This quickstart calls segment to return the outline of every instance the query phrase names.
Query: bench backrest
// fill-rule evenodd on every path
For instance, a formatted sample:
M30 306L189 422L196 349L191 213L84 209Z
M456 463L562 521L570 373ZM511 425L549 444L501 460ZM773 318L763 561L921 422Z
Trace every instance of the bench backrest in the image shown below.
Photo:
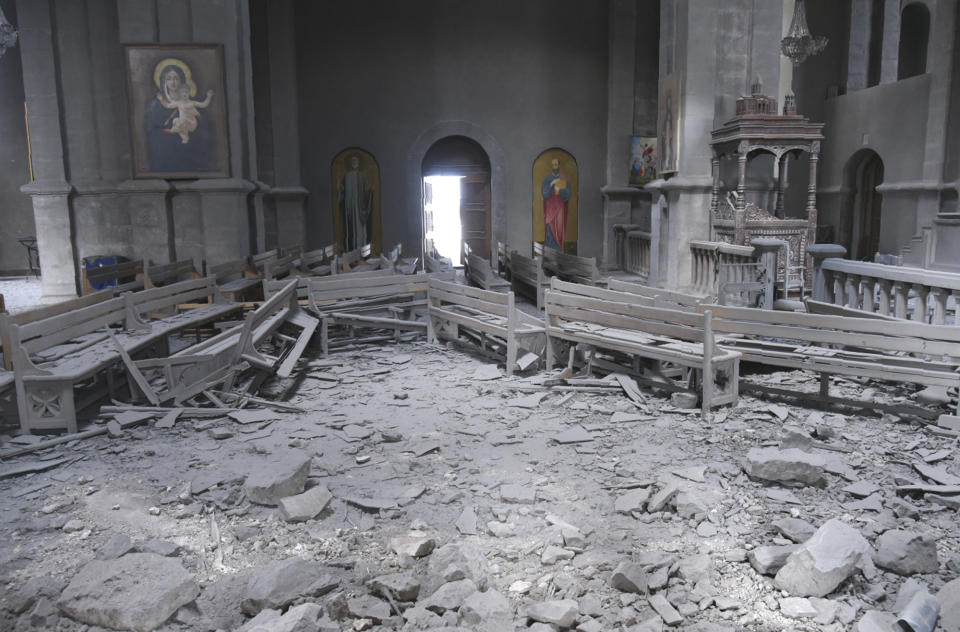
M595 284L601 281L602 277L597 267L595 257L583 257L567 254L553 248L542 248L542 259L544 271L552 276L558 276L562 279L570 279L580 282Z
M487 313L505 317L510 315L509 307L512 303L513 294L480 289L446 281L431 277L428 283L428 300L432 306L441 307L445 304L455 304L478 310Z
M216 284L216 277L210 276L182 281L133 293L127 293L123 296L127 303L134 311L136 317L184 304L202 301L207 302L211 301L220 302L219 289Z
M106 289L74 299L14 314L0 314L0 346L3 350L3 367L9 371L13 366L12 361L13 353L10 329L11 325L22 325L62 314L68 314L85 307L109 300L113 297L113 288Z
M300 257L302 253L302 245L291 245L284 247L280 248L281 255L284 257L291 256L291 255L296 259Z
M689 294L647 286L638 283L625 281L611 277L608 283L608 289L630 293L649 298L653 300L652 305L697 312L700 305L709 302L708 299Z
M560 320L593 323L607 327L640 331L651 335L664 336L685 341L704 342L704 331L709 330L704 314L652 306L649 298L629 293L562 281L553 277L550 290L545 294L545 313L548 327L556 326Z
M331 244L325 247L300 254L300 268L305 271L315 266L329 263L338 253L338 248L337 244Z
M361 247L350 251L345 252L338 258L342 268L346 266L352 266L369 257L372 250L372 245L368 243Z
M426 272L447 275L451 278L453 277L454 271L452 260L446 257L435 257L430 254L425 253L424 260Z
M207 274L215 277L218 284L222 284L242 277L254 277L259 276L259 272L250 265L250 258L244 258L238 259L211 266L206 270Z
M138 260L91 268L84 267L82 271L82 294L87 295L96 292L94 285L106 283L115 283L116 292L142 287L142 276L144 272L145 262L142 260Z
M15 370L18 364L17 357L27 359L31 355L112 325L125 325L127 317L124 297L116 297L64 313L10 327L11 348L13 352Z
M389 271L376 271L380 274L356 273L326 277L311 277L307 279L310 305L318 311L326 309L332 304L342 301L406 294L426 295L428 275L424 273L409 275L396 275Z
M469 277L480 282L488 282L493 279L497 278L488 261L472 253L467 255L467 269Z
M296 262L299 258L299 253L294 254L292 253L264 263L264 277L267 279L276 279L288 276L295 268Z
M536 259L525 256L516 251L507 253L506 266L512 276L517 277L529 283L537 284L544 282L543 272L540 259Z
M255 254L250 256L250 265L262 272L266 263L279 259L280 255L280 249L274 249L261 253Z
M713 313L713 324L715 331L750 336L806 341L804 342L866 348L887 352L901 352L960 358L960 327L928 324L901 320L894 321L736 307L711 306L701 306L701 310L710 309Z
M144 286L148 288L160 286L185 280L195 278L202 276L197 272L191 259L187 259L164 264L160 264L147 267L144 273Z
M263 295L265 299L269 299L278 292L286 288L292 279L289 278L285 279L264 279L262 283L263 285ZM297 281L296 291L298 299L308 299L308 277L296 277Z

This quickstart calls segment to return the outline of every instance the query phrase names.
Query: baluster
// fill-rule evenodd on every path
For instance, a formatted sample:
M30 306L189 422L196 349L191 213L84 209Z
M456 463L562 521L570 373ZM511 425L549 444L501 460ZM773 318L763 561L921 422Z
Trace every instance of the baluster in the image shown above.
M905 319L907 316L907 286L902 282L896 280L893 284L894 294L894 316L898 318Z
M886 316L890 314L890 302L892 281L885 279L881 279L878 281L879 289L879 296L878 300L879 304L879 313Z
M842 272L836 271L832 273L833 279L832 287L833 297L832 303L836 305L844 305L844 288L846 281L846 274Z
M960 290L953 290L951 293L953 297L954 301L954 326L960 326Z
M912 287L916 294L915 304L911 320L918 322L927 322L927 314L928 310L927 301L929 293L929 287L919 284L914 284Z
M944 325L946 320L947 302L949 295L949 291L942 288L933 288L932 291L934 299L934 307L932 324L939 325Z
M874 302L874 296L876 280L870 277L865 277L861 279L860 291L860 295L859 299L861 304L860 307L862 311L866 311L872 313L875 311Z
M851 308L855 308L859 306L855 304L858 300L859 276L855 275L846 275L844 287L844 306Z

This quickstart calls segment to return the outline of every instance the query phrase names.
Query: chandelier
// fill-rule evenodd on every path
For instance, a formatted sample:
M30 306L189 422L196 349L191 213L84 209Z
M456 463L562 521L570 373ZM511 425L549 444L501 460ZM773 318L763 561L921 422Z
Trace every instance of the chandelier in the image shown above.
M790 59L794 66L798 66L809 57L820 53L825 47L828 40L823 36L812 36L807 23L804 0L796 0L792 21L788 35L781 40L781 48L783 55Z
M2 9L0 9L0 56L1 58L7 49L15 45L18 35L16 29L8 22L3 13Z

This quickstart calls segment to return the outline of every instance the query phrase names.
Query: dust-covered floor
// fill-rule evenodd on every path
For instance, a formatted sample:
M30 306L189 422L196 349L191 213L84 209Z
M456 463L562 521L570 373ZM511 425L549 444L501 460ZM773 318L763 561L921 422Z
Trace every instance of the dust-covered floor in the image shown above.
M174 611L164 630L363 630L659 630L670 624L689 630L879 630L917 590L939 591L959 569L956 497L898 497L897 486L918 482L957 485L956 440L895 417L844 415L741 397L739 407L716 410L709 422L646 390L647 405L636 405L617 387L546 391L540 376L507 378L484 361L446 347L414 343L348 351L312 362L287 402L306 412L273 412L260 420L181 416L171 428L156 428L157 421L11 459L0 468L66 457L72 460L45 472L0 479L0 630L101 630L74 619L147 629ZM911 389L844 382L834 386L842 394L890 399L912 398ZM817 558L816 538L833 565L825 579L803 565L802 555ZM813 375L786 373L761 377L778 383L815 382ZM816 584L806 595L776 570L794 564L793 580ZM281 508L261 504L301 492L307 470L306 496ZM919 532L905 542L883 541L882 533Z

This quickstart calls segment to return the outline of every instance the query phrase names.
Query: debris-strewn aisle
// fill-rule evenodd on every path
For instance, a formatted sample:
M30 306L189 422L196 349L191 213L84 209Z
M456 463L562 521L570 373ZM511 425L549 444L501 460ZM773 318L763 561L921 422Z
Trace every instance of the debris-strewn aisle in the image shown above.
M691 630L882 630L920 590L936 594L958 569L956 440L892 418L843 416L744 398L738 408L717 411L709 422L648 393L646 405L637 406L618 388L596 385L578 390L545 390L540 377L508 379L479 360L444 348L417 343L342 353L314 365L288 403L306 410L192 419L184 414L169 428L158 428L155 421L18 458L0 467L77 457L36 474L0 478L0 579L3 583L1 630L99 630L98 625L138 630L346 630L659 630L666 625ZM943 630L958 629L954 585L944 590ZM940 486L925 497L898 496L897 487L918 483Z

